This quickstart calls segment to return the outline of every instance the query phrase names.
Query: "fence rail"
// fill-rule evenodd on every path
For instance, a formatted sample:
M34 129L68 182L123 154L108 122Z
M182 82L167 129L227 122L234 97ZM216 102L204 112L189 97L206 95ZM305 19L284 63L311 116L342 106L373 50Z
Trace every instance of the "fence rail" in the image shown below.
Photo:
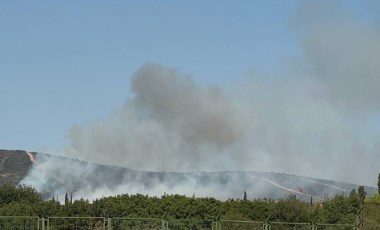
M106 228L106 218L102 217L51 217L47 218L46 230L77 230L75 229L82 230L105 230Z
M0 229L3 230L334 230L367 230L378 229L380 228L370 226L359 228L354 224L339 224L317 223L303 223L281 222L268 222L269 217L266 221L227 220L175 219L168 220L164 218L131 218L127 217L123 218L119 217L112 218L96 217L53 217L43 218L23 216L0 216Z
M108 225L107 230L125 230L144 229L165 229L165 226L167 226L166 221L162 219L156 218L112 218L108 219Z

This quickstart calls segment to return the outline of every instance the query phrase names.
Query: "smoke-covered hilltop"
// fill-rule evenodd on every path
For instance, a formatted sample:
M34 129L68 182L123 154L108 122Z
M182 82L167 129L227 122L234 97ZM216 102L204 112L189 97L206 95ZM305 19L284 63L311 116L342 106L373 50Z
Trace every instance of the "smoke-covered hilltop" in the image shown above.
M7 165L7 171L0 171L1 177L5 174L12 175L24 171L24 177L19 179L16 183L33 186L47 198L51 198L54 194L62 199L66 193L73 193L74 198L83 198L94 199L105 196L129 193L134 194L139 193L159 196L165 194L183 194L189 196L206 197L215 197L222 200L230 198L242 198L245 190L250 199L257 198L282 198L292 194L303 200L309 200L312 194L314 200L323 199L327 196L331 197L337 194L349 192L353 189L357 189L358 185L298 176L267 172L241 172L237 171L231 172L189 172L185 173L167 172L152 172L132 170L120 167L100 165L85 162L64 157L55 156L39 153L32 154L36 159L36 163L32 164L26 151L18 151L0 150L1 161ZM366 191L370 194L376 193L376 188L366 187ZM19 164L22 158L23 165Z

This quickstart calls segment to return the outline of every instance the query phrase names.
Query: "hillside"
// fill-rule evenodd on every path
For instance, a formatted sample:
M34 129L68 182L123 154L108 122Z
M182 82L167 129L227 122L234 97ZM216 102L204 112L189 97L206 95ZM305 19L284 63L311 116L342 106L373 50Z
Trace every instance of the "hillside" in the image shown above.
M57 195L63 196L67 192L72 193L77 197L87 197L93 199L107 195L113 195L125 193L139 193L152 195L173 194L183 194L189 196L212 196L219 199L242 198L243 192L247 193L249 198L283 198L293 193L300 199L308 201L312 195L315 200L320 200L342 193L347 194L353 189L357 189L358 185L346 183L271 172L242 172L238 171L230 172L199 172L187 173L165 172L149 172L132 170L120 167L93 164L69 158L53 156L40 153L33 153L38 163L34 165L25 151L0 150L0 171L1 179L0 183L24 184L33 186L46 197ZM366 187L367 194L375 194L377 190L371 187Z
M29 158L25 151L17 150L0 150L0 184L10 183L13 184L18 184L27 174L32 165L32 163Z

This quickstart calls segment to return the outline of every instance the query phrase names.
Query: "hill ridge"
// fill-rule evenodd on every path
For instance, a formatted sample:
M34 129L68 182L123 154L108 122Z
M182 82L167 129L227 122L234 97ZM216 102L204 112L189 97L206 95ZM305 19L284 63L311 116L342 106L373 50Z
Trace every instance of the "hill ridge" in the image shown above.
M330 180L274 172L240 171L198 172L175 172L141 171L115 166L102 165L83 161L62 156L55 156L43 153L32 153L36 158L38 163L34 166L26 152L21 150L0 150L0 184L8 183L15 184L21 183L34 186L47 197L56 193L75 192L78 196L93 192L95 197L105 195L104 192L129 193L145 193L153 195L159 192L169 193L174 192L187 195L196 194L203 196L212 195L222 199L241 197L245 190L256 197L279 198L285 197L291 193L296 195L301 199L307 200L312 196L323 198L324 197L342 193L347 194L353 189L357 189L358 185ZM373 194L377 192L375 188L366 186L367 194ZM80 170L76 172L81 176L73 174L72 170ZM43 184L40 177L44 177ZM46 173L47 169L51 170Z

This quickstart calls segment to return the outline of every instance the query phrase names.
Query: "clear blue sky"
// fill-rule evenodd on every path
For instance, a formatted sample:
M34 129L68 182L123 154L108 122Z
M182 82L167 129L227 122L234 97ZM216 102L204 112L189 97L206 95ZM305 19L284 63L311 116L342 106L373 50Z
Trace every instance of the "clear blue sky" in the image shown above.
M289 27L289 18L296 9L298 2L294 0L230 1L44 1L26 1L2 0L0 7L0 149L22 149L34 151L48 151L62 148L66 142L65 135L68 129L74 125L79 125L105 116L113 109L122 105L127 97L131 96L129 83L131 75L143 63L152 61L177 68L182 72L193 74L195 81L204 85L212 84L225 85L230 84L254 67L270 72L277 68L280 59L301 55L295 36ZM347 6L359 15L367 16L368 6L360 1L346 1Z

